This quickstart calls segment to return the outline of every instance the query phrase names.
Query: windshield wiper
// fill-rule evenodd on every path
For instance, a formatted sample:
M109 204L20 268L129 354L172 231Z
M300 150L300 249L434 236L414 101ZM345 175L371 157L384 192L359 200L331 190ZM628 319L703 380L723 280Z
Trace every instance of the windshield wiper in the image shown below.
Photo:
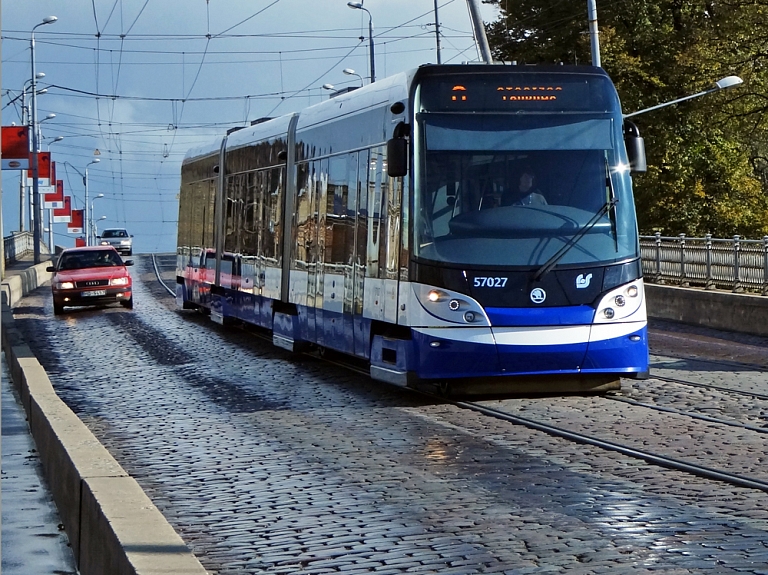
M592 217L589 221L548 260L539 268L533 277L533 281L538 281L552 269L580 239L594 227L602 217L618 204L618 199L614 197L604 204Z

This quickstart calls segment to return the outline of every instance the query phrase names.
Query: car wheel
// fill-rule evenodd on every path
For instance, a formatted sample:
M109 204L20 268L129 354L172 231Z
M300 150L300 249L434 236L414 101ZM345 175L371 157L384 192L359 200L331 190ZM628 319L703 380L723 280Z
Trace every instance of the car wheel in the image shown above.
M65 306L54 303L53 306L54 315L59 315L63 313L64 311L64 307Z
M132 297L128 299L121 301L120 304L124 307L128 309L132 309L133 307L133 301Z

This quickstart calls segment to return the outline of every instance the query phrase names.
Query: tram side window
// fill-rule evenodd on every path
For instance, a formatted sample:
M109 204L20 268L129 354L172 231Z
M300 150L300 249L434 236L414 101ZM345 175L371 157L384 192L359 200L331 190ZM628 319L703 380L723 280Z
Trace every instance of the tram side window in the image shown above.
M345 264L346 245L349 241L348 237L349 221L345 215L349 192L349 183L347 179L347 156L329 158L328 171L328 186L326 202L326 208L325 263Z
M203 210L202 217L203 224L202 235L202 246L207 248L214 246L214 230L215 214L216 192L216 182L213 180L208 180L203 188L203 193L200 199Z
M310 215L310 200L313 193L313 183L310 172L310 164L304 163L297 166L297 177L295 211L294 215L295 221L294 229L292 262L296 269L306 269L307 255L307 251L311 237L311 233L308 222Z
M243 201L242 242L242 251L243 255L256 255L258 246L258 239L257 228L259 224L258 212L259 202L259 197L257 191L257 172L249 172L246 178L246 186Z
M246 183L247 174L237 174L228 178L225 212L226 216L225 227L225 251L233 253L240 253L242 250L241 235L243 224L243 217Z
M261 244L261 253L268 262L279 263L280 256L281 228L279 224L281 213L280 209L283 191L282 184L282 168L275 168L261 174L260 186L263 200L262 222L261 231L262 235Z
M357 212L357 229L355 264L355 279L356 285L355 292L354 313L361 314L363 309L363 300L361 296L363 292L362 285L365 276L366 264L368 256L367 250L368 246L368 185L370 154L370 150L361 150L359 154L358 170L356 181L358 199Z

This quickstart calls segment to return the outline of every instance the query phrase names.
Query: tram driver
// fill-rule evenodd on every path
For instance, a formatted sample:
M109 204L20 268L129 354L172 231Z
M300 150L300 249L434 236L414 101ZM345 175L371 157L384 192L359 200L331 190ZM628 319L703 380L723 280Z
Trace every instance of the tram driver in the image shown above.
M501 206L508 206L512 205L517 206L521 205L526 206L539 206L548 204L546 198L536 186L536 176L534 170L530 168L524 168L520 175L518 188L505 191L501 199Z

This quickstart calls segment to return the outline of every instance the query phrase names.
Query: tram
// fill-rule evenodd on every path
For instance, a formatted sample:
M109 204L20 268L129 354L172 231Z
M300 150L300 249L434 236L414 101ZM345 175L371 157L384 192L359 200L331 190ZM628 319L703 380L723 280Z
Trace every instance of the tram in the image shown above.
M345 353L367 364L372 378L403 386L433 386L459 393L602 391L620 387L620 377L644 378L648 371L647 319L631 173L645 171L644 145L636 127L623 118L616 89L603 69L587 66L467 65L427 65L335 96L303 110L234 130L209 145L189 151L182 164L178 232L176 297L179 308L198 309L219 323L240 322L268 329L274 345L294 351L308 347ZM533 181L535 194L524 197L523 180Z

